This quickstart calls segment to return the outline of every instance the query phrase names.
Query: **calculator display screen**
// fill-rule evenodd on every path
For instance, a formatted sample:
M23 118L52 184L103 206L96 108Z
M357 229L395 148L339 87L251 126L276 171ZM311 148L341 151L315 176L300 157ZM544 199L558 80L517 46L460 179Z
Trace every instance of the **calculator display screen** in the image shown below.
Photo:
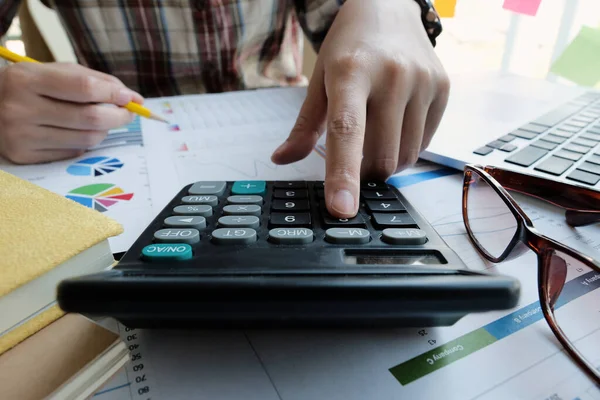
M433 265L446 264L436 253L411 253L401 254L395 253L397 254L347 254L343 257L346 264L364 265L366 264L377 265Z

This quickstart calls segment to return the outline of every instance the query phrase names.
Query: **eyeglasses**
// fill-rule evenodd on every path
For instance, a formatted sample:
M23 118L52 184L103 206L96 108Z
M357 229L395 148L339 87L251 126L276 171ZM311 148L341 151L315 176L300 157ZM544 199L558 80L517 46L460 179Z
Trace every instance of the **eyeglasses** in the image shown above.
M576 187L489 166L466 165L464 172L463 199L463 219L469 238L481 255L491 262L496 263L517 258L530 249L538 255L538 294L542 312L553 333L573 360L595 383L600 385L600 310L600 263L581 253L539 233L528 217L506 189L532 196L566 209L566 222L574 227L600 221L600 195L592 190Z

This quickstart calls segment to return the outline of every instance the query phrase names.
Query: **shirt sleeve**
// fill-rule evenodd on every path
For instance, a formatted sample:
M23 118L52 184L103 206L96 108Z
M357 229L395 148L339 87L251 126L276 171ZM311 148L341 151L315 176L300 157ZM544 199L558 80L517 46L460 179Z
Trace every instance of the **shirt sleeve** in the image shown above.
M11 24L13 19L18 11L21 1L22 0L0 0L0 37L4 36L8 30Z
M297 16L300 24L305 34L315 50L318 51L337 13L345 0L293 0Z

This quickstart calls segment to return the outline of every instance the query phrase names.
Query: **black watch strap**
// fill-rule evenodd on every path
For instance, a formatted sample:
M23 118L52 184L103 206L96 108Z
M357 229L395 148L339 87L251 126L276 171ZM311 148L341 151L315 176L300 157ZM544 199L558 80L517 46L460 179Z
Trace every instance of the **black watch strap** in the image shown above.
M426 31L429 38L433 46L435 47L437 37L442 33L442 27L440 18L437 12L432 4L431 0L415 0L419 5L421 9L421 18Z

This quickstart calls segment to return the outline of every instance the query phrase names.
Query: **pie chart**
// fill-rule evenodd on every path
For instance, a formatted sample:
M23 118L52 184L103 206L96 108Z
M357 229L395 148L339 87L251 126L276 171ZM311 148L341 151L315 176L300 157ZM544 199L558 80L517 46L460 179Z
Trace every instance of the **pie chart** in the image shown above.
M90 157L79 160L67 167L67 172L72 175L81 176L99 176L111 173L121 168L124 164L121 160L111 157L97 156L95 157Z
M96 210L104 213L110 207L122 202L131 200L134 194L132 193L126 193L119 187L113 184L107 183L98 183L79 187L70 191L66 196L68 198L77 202L82 205Z

